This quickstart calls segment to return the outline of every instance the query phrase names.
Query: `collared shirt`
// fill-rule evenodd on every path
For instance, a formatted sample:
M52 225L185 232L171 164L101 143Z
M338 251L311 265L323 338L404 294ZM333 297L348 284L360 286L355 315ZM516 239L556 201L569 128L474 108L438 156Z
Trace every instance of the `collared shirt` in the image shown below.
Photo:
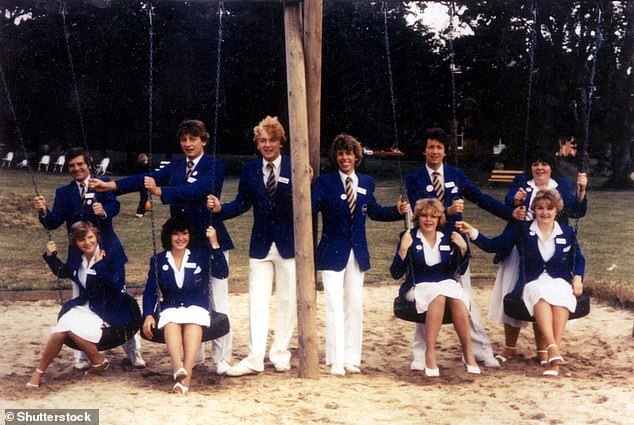
M426 164L425 165L426 169L428 173L430 179L433 183L433 173L437 173L439 174L438 178L439 178L441 184L444 186L445 181L444 180L444 166L441 165L438 170L434 170L431 168Z
M193 171L196 167L198 163L201 159L204 154L204 151L202 154L197 157L191 160L193 163L192 170ZM191 161L186 156L185 158L186 162L186 166L187 166L187 162Z
M95 264L95 260L98 256L100 252L100 248L98 244L95 251L90 261L88 261L85 255L82 255L82 261L80 266L77 272L77 276L79 281L85 289L88 271Z
M348 175L344 173L340 170L338 170L339 174L340 177L343 184L344 192L345 193L346 184L346 180L349 176L352 180L352 188L356 199L356 195L358 188L358 184L359 180L358 177L354 171L349 175Z
M90 177L91 179L90 174L84 181L80 181L76 180L75 181L76 184L80 194L81 194L82 188L82 183L84 186L87 194L88 192L88 184Z
M555 242L556 237L563 233L562 229L556 221L554 223L554 227L550 235L546 237L542 234L540 229L536 221L533 221L529 229L537 235L538 239L538 248L542 257L543 261L546 262L550 260L554 254L556 245Z
M166 251L166 258L171 267L172 267L176 283L179 288L183 287L185 275L185 266L187 263L190 253L189 249L186 249L182 261L180 271L177 267L174 259L170 251Z
M431 245L423 235L420 229L418 229L416 235L422 242L425 264L430 267L440 263L441 261L441 255L439 247L443 234L440 232L436 231L436 239L435 243L433 247Z
M279 181L281 164L282 160L282 155L278 155L278 156L274 161L270 162L274 168L276 186ZM262 160L263 164L262 168L264 185L266 186L269 177L270 171L268 167L269 162L263 159Z
M531 190L533 191L527 192L527 203L528 207L526 216L525 220L528 221L533 220L534 216L534 212L531 207L531 202L532 198L535 193L540 190L535 183L534 179L530 179L526 184L533 189ZM553 179L549 179L546 189L555 189L558 187L558 183Z

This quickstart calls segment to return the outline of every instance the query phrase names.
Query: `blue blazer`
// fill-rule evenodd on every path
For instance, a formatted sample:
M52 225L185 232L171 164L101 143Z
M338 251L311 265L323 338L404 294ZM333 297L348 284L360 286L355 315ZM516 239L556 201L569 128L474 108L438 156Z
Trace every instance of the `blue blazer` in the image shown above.
M120 241L113 228L113 219L119 213L120 205L115 195L111 192L96 193L88 188L87 193L93 198L86 198L86 202L83 206L77 182L73 181L67 185L57 188L52 211L47 209L46 217L39 216L39 220L47 230L53 230L65 223L69 233L72 225L78 221L88 221L92 223L100 230L100 245L106 252L110 260L118 261L124 264L128 261ZM106 217L102 218L94 214L92 204L100 201L106 213ZM81 252L70 245L67 262L73 257L81 258ZM99 178L104 181L111 181L107 178Z
M167 251L163 251L150 259L150 263L147 280L143 295L143 317L154 314L158 296L159 287L163 298L161 302L159 311L170 307L189 306L195 305L210 310L209 297L209 270L211 261L212 276L221 280L228 276L228 266L221 250L212 249L210 253L200 250L192 250L186 264L182 264L185 269L185 275L182 289L177 286L173 269L167 259ZM158 288L156 277L158 273Z
M312 193L312 212L315 217L320 210L322 214L322 236L317 248L315 264L317 270L329 270L340 271L344 269L348 261L350 251L352 250L362 272L370 269L370 258L367 244L365 224L367 216L378 221L397 221L403 219L396 207L382 207L376 200L374 196L375 185L372 177L358 173L358 189L356 195L356 207L354 215L350 215L349 207L345 198L345 188L338 171L319 176L314 183Z
M416 282L439 282L446 279L452 279L457 280L458 276L464 274L469 264L470 251L463 257L459 248L451 241L450 234L444 233L439 246L441 257L441 262L433 266L429 266L425 263L424 250L422 249L423 243L421 239L417 237L417 228L408 230L412 236L413 242L408 251L405 259L401 259L398 253L401 241L405 231L401 232L392 264L390 268L390 272L393 278L398 279L405 275L406 277L399 290L399 295L403 297L414 286Z
M474 203L479 207L507 221L512 220L512 208L501 203L491 196L482 192L468 179L463 170L451 166L443 165L445 187L444 190L445 193L443 201L445 209L451 206L454 200L465 198ZM408 198L412 209L413 209L417 200L424 198L436 198L432 183L425 165L411 173L406 178L406 185ZM447 222L444 229L448 235L454 229L456 221L462 220L462 214L447 215Z
M195 168L189 181L185 180L187 159L183 157L173 161L160 170L147 174L139 174L116 180L119 194L134 192L144 189L144 179L146 175L152 177L161 188L162 193L161 198L162 204L170 204L170 213L172 217L180 216L186 219L192 227L193 237L191 247L197 249L208 249L208 241L205 236L207 227L212 224L217 232L218 241L222 250L229 250L234 247L225 226L221 220L213 219L217 216L210 213L207 208L207 195L212 194L220 199L224 178L224 164L220 161L204 153Z
M263 162L261 158L249 161L243 167L235 200L223 204L220 214L222 220L230 219L240 215L253 207L253 225L251 235L249 253L249 258L260 259L265 258L274 242L281 256L286 259L294 258L294 243L291 162L289 156L283 154L279 174L279 180L273 197L269 197L264 181L264 175L262 170Z
M538 235L529 229L532 222L517 222L512 225L508 225L500 236L489 239L480 233L474 243L486 252L508 252L515 244L520 255L520 271L518 279L512 292L517 296L521 294L526 283L536 280L542 272L546 271L552 278L561 278L570 282L573 275L583 276L585 268L585 259L582 254L573 228L565 224L560 224L563 233L557 236L555 242L555 252L550 260L544 262L538 247Z
M58 319L69 310L74 307L88 302L90 310L112 326L119 327L126 325L131 320L128 304L128 300L125 296L124 271L124 263L118 258L112 258L109 254L102 260L94 264L90 270L94 270L95 274L87 274L85 288L79 281L77 272L81 265L81 256L74 256L65 264L54 255L49 257L45 253L43 257L55 275L61 278L70 278L79 290L79 295L64 304L59 314Z
M556 189L562 197L564 207L558 218L558 223L568 224L568 218L581 218L585 216L587 211L587 195L583 201L579 201L571 184L566 178L562 176L552 178L559 184ZM534 189L526 183L530 180L524 173L515 177L510 187L505 198L505 204L513 208L514 198L519 189L522 188L530 192ZM524 205L529 209L528 201L525 200Z

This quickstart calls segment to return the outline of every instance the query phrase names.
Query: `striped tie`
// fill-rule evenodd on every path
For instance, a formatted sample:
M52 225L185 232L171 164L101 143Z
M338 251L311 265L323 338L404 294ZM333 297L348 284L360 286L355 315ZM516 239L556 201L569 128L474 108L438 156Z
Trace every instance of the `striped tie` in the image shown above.
M267 164L267 168L269 171L269 175L266 184L267 192L269 197L272 198L275 192L276 188L276 184L274 166L271 162Z
M444 197L444 189L439 177L441 173L435 172L432 173L433 177L433 181L432 182L435 193L438 200L442 203L443 203Z
M80 195L82 202L82 207L85 206L86 201L85 197L86 191L86 187L84 183L80 183Z
M190 161L187 162L186 177L185 175L186 181L191 177L191 176L194 166L194 162L190 160Z
M350 212L351 216L353 216L356 208L356 200L354 194L352 183L352 178L348 177L347 176L345 183L345 187L346 197Z

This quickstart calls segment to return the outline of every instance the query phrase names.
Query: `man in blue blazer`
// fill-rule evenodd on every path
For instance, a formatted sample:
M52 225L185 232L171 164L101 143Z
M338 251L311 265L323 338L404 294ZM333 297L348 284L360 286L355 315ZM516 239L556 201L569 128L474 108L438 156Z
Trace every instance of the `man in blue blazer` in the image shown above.
M228 251L234 247L223 222L214 218L207 209L207 195L220 196L224 179L224 164L203 152L209 140L209 135L203 122L198 120L184 120L177 129L176 135L185 156L152 173L134 175L111 182L105 182L91 178L90 185L97 191L116 191L119 195L145 189L161 199L163 204L169 204L171 217L182 217L191 225L193 238L190 245L194 249L207 249L206 228L211 225L216 229L221 248L228 262ZM212 342L212 358L217 374L223 375L230 366L232 346L231 332ZM228 279L218 279L211 275L210 288L214 310L229 315L228 294ZM204 362L204 346L202 346L198 363Z
M364 273L371 268L365 228L366 217L381 221L399 221L407 211L408 205L400 199L394 207L383 207L377 202L374 196L375 185L372 177L355 172L362 159L362 146L352 135L340 134L334 140L330 150L330 159L332 164L337 166L338 170L318 177L313 185L312 196L312 210L315 217L320 210L322 214L322 235L317 249L315 262L317 270L322 270L322 276L326 308L326 363L331 366L331 375L342 376L346 373L359 373L362 353L363 311L362 305Z
M445 208L447 221L444 230L450 233L455 227L456 222L462 220L462 213L464 209L464 197L481 208L507 221L512 220L514 213L519 219L520 209L514 212L512 208L501 203L489 195L482 192L472 183L461 169L444 164L448 135L441 128L433 128L426 131L423 137L425 161L425 165L409 174L406 179L407 194L410 204L414 206L418 199L436 197L442 202ZM470 281L470 270L468 269L462 277L463 286L471 298L471 309L470 314L471 336L476 360L483 362L486 367L499 367L499 362L495 359L489 339L482 323L479 310L474 301ZM425 347L423 326L418 326L413 344L414 360L411 366L411 370L424 370L424 359Z
M291 172L290 157L281 154L282 144L286 139L284 128L276 117L267 116L254 129L254 142L262 158L247 162L243 167L235 200L221 205L216 196L209 196L208 208L219 214L224 221L242 214L253 207L253 223L249 253L249 310L250 326L249 355L227 371L227 376L238 376L256 374L263 371L267 344L269 309L268 305L274 277L276 290L277 308L273 342L269 351L269 357L277 373L290 370L291 352L287 349L297 321Z
M114 230L113 219L119 213L120 205L113 193L97 193L89 188L91 161L89 153L79 146L68 150L65 154L68 161L68 169L73 181L68 184L57 189L52 210L48 209L46 200L44 196L35 196L34 201L34 207L39 213L39 220L47 230L53 230L65 224L69 233L72 225L78 221L88 221L94 224L99 230L101 237L101 244L111 260L124 264L128 261L120 241ZM139 335L122 345L132 365L136 367L145 367L145 363L139 351L141 345ZM85 355L80 351L74 350L75 365L76 369L87 369L90 365ZM81 252L69 244L67 263L77 261L81 256ZM73 299L80 295L77 288L73 285ZM100 181L109 182L108 178L102 177Z

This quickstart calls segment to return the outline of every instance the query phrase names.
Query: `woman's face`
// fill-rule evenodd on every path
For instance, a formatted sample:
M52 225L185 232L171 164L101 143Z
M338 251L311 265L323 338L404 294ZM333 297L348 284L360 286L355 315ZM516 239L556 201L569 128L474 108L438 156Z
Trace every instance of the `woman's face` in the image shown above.
M77 247L87 258L91 258L94 254L98 245L98 240L96 234L92 231L88 231L82 238L76 239L75 243Z
M556 208L546 201L543 201L538 203L535 207L535 217L538 223L544 225L553 224L557 216L557 212Z
M175 250L180 251L185 250L189 244L190 238L189 230L185 229L186 230L178 230L171 234L171 250Z
M419 227L423 234L429 234L434 233L437 229L439 221L439 217L435 215L430 211L423 211L421 215L418 217L418 221Z
M551 177L552 170L550 165L540 160L539 160L531 165L531 170L533 179L535 180L537 184L543 183L547 184Z

